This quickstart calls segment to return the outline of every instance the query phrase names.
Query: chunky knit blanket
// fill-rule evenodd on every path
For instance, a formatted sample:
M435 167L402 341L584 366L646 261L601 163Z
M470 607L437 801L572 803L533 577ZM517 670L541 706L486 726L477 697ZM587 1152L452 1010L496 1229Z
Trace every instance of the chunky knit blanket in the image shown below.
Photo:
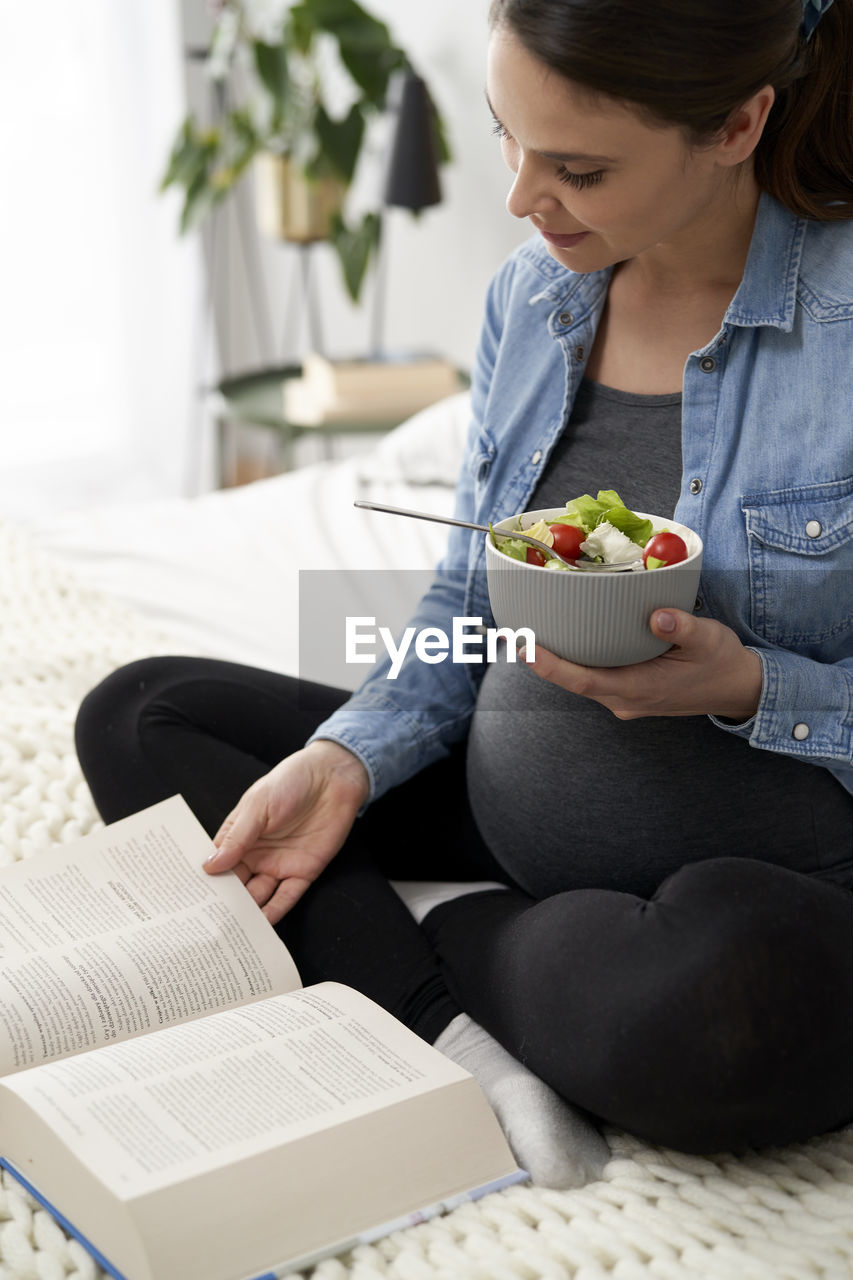
M516 1187L316 1266L310 1280L456 1280L463 1277L479 1280L593 1280L599 1276L625 1280L701 1278L711 1280L850 1280L853 1275L853 1128L791 1148L739 1157L696 1158L652 1147L615 1131L608 1134L614 1154L601 1180L571 1193ZM171 650L170 637L155 630L134 611L73 581L61 562L39 551L23 529L0 525L0 859L9 862L83 835L99 822L74 754L71 730L81 697L108 671L136 657ZM102 1273L81 1247L5 1175L0 1182L0 1280L100 1280Z

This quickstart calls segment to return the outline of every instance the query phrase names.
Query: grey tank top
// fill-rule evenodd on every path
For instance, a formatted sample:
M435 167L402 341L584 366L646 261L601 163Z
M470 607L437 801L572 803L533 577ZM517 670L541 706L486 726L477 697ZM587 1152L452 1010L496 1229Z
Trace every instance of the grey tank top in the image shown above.
M530 509L564 505L566 501L588 491L594 496L599 489L615 489L628 507L672 517L680 490L682 466L681 431L681 394L641 395L613 389L586 379L581 382L567 426L555 446L528 505Z

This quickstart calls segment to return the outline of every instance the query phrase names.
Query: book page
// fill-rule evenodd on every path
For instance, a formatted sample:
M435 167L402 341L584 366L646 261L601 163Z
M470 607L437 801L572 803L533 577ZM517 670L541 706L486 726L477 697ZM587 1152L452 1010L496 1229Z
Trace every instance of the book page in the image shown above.
M175 797L69 844L0 870L0 1076L89 1050L299 986L299 978L288 952L234 873L209 877L201 866L213 844L180 796Z
M124 1199L202 1174L441 1086L468 1080L468 1074L362 995L336 983L323 983L107 1048L100 1052L57 1062L17 1075L0 1086L21 1096L90 1167Z

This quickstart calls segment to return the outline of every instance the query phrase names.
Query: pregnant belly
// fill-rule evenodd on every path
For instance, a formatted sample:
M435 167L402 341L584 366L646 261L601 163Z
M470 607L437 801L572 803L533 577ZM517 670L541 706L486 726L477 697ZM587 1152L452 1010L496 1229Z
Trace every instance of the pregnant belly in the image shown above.
M470 731L467 761L469 799L477 825L496 858L525 890L537 897L575 888L614 888L648 897L668 875L687 863L717 856L750 856L812 873L826 869L827 849L819 834L827 803L841 810L840 821L853 821L853 800L826 771L787 757L753 749L745 740L722 731L705 716L620 721L602 706L543 681L523 665L500 661L489 667L483 681Z

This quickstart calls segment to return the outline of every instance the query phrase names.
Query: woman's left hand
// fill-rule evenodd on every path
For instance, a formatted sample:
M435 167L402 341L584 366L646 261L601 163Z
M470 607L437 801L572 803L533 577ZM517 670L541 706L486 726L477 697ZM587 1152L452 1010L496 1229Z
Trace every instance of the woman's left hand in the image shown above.
M535 661L526 663L536 674L569 691L602 703L619 719L628 720L648 716L677 716L711 714L742 724L757 711L762 684L761 665L757 654L745 648L734 631L715 620L697 618L692 614L674 609L659 609L650 616L650 627L654 634L675 646L657 658L624 667L602 668L582 666L563 660L536 645Z

